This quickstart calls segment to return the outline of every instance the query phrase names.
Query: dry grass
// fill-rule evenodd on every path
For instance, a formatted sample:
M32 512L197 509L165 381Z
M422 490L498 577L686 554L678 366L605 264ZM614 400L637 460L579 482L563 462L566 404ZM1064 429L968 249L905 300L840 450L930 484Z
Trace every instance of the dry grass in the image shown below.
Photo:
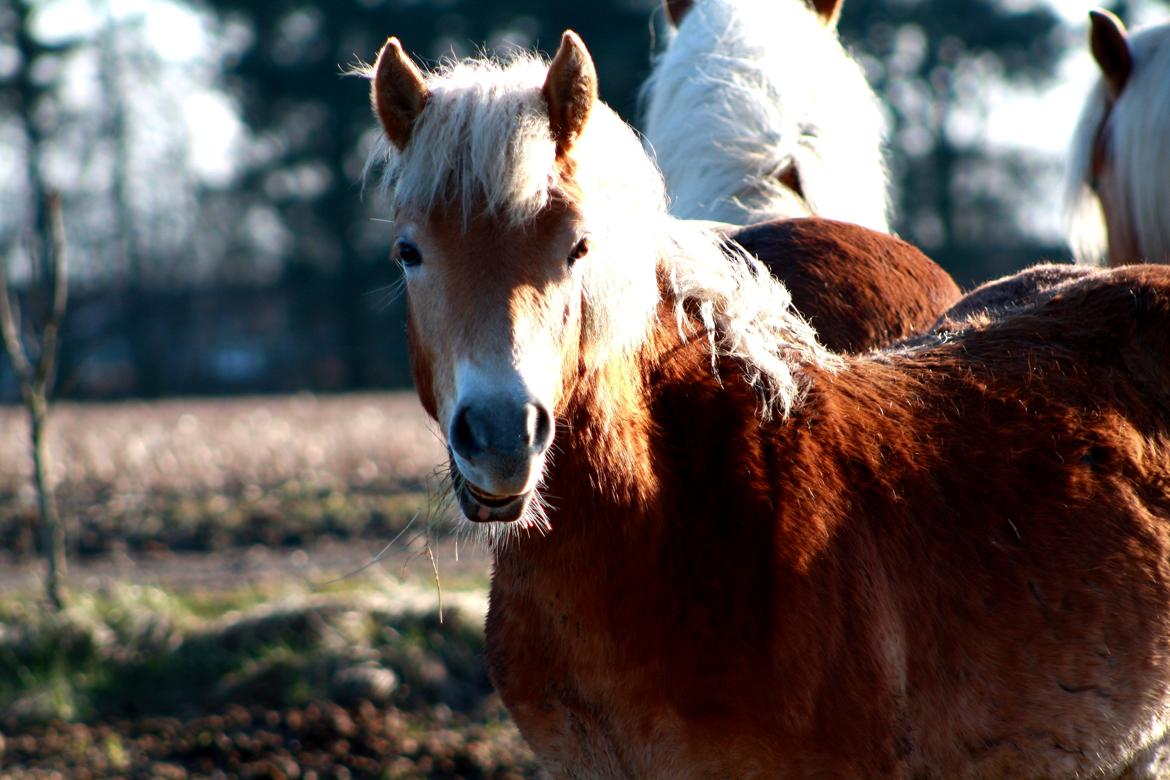
M328 397L303 396L108 404L61 404L54 408L49 435L50 469L77 555L108 553L116 545L209 551L225 545L301 545L319 536L379 538L399 527L426 501L435 465L445 459L444 449L412 394L369 394ZM35 508L25 417L19 407L0 408L0 548L15 556L31 554Z
M52 452L51 474L64 494L136 496L161 493L234 495L293 482L326 489L393 490L421 482L443 455L443 450L413 394L267 397L104 404L59 404L54 407L49 442ZM27 423L20 407L0 407L0 492L27 497L31 466L27 442Z

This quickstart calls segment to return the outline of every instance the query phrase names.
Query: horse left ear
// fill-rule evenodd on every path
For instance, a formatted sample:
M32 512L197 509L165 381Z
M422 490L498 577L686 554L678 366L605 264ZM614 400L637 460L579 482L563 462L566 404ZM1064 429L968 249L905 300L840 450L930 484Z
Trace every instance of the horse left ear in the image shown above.
M583 129L598 95L596 71L591 57L579 36L571 30L565 30L559 48L550 66L542 91L548 105L551 132L556 143L558 156L564 155L570 148Z
M839 19L844 0L808 0L810 6L822 20L826 27L835 27Z
M1117 16L1104 9L1090 10L1090 43L1092 53L1102 72L1105 81L1114 100L1120 95L1132 71L1133 61L1125 26Z
M423 107L429 94L421 71L407 56L397 38L390 37L379 52L375 63L370 98L372 106L390 141L401 150L410 138L412 127Z

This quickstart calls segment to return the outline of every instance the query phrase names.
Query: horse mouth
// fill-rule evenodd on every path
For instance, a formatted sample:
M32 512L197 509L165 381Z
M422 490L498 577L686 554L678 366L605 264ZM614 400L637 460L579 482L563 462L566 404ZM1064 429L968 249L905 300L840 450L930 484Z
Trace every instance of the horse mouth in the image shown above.
M468 520L481 523L492 522L511 522L520 518L526 508L531 492L508 496L495 495L481 490L464 479L459 481L456 490L461 510Z

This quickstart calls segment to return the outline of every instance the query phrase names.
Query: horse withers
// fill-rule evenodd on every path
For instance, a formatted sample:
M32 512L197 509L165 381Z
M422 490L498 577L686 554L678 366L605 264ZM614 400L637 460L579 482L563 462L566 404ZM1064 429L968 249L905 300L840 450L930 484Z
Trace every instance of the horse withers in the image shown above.
M899 341L930 329L960 299L961 291L949 274L914 246L898 238L854 224L813 217L774 220L737 229L726 227L726 235L744 250L757 257L773 276L783 283L791 295L795 309L814 327L821 344L835 352L860 353L893 345Z
M521 54L504 63L472 59L423 75L391 39L372 70L372 100L387 137L384 180L391 195L395 256L405 269L411 356L420 400L447 436L455 492L465 517L493 546L494 568L485 640L492 677L516 722L550 774L559 777L1108 777L1127 771L1155 776L1170 717L1170 268L1143 266L1089 274L1010 314L914 348L847 358L825 350L777 280L717 230L670 217L660 176L632 131L597 98L593 61L578 37L568 32L551 64Z

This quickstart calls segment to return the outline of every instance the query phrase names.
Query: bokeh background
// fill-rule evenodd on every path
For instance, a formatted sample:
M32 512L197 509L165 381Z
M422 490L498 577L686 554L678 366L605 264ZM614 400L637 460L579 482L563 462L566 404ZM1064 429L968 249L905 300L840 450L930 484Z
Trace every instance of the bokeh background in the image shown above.
M480 630L490 565L485 553L447 534L441 443L410 393L401 298L378 195L359 180L375 135L364 81L344 75L394 33L424 62L513 47L551 48L566 27L580 31L598 64L602 97L637 126L638 89L666 35L657 0L492 0L0 0L0 255L24 314L25 336L34 354L47 303L48 192L60 193L70 264L70 298L46 443L48 475L67 533L67 606L46 605L28 424L11 362L0 354L0 777L533 777L533 761L486 680ZM1095 72L1085 40L1088 3L1077 0L845 0L840 34L864 66L886 109L896 230L969 285L1043 259L1067 261L1061 203L1063 152ZM1133 26L1170 16L1166 1L1130 0L1109 6Z
M362 80L341 75L393 33L424 61L516 46L549 49L567 26L579 30L596 57L604 99L637 125L637 90L664 35L664 17L655 0L609 0L572 4L516 0L365 0L253 2L249 0L2 0L0 18L0 249L19 279L31 270L22 250L44 230L43 194L48 188L64 193L75 295L69 318L59 393L80 398L407 387L401 302L386 292L396 281L375 194L361 191L360 172L374 135ZM1076 0L847 0L841 35L864 64L887 109L896 229L968 284L1044 258L1068 260L1061 227L1060 168L1080 103L1094 74L1085 39L1087 3ZM1113 5L1131 24L1157 18L1168 9L1155 0L1134 0ZM0 362L0 397L15 398L11 375Z

